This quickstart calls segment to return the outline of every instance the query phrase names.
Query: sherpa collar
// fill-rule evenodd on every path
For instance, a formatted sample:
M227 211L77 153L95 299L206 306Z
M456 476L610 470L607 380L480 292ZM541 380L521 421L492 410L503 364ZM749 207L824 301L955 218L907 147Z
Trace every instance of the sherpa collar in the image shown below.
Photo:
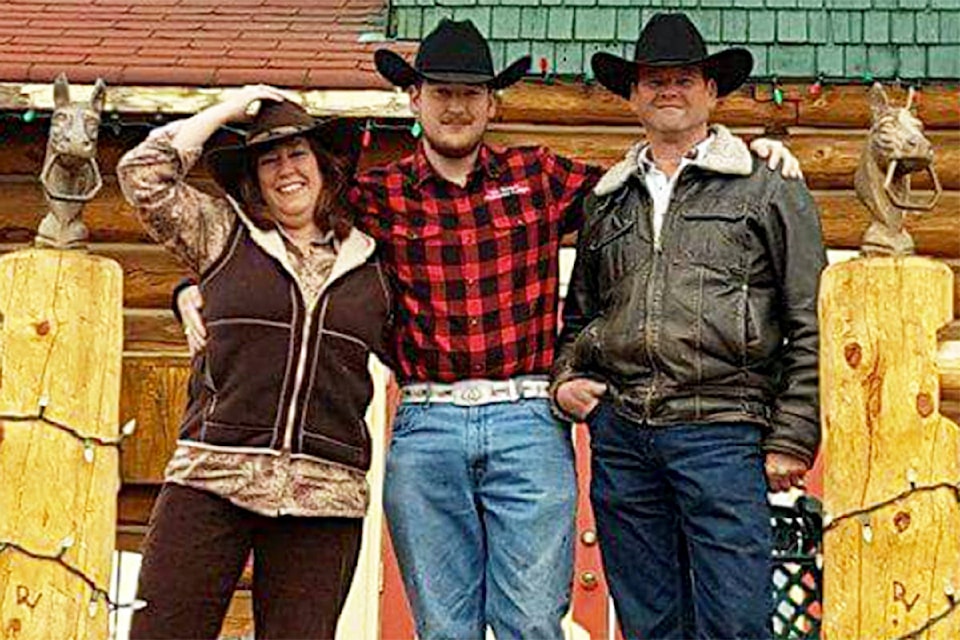
M691 165L722 174L746 176L752 173L753 163L751 154L745 142L722 125L712 125L710 129L714 137L702 157L692 162ZM637 174L639 170L638 163L639 156L646 143L638 143L628 150L624 158L608 170L594 188L594 193L599 196L609 195L622 187L630 176Z

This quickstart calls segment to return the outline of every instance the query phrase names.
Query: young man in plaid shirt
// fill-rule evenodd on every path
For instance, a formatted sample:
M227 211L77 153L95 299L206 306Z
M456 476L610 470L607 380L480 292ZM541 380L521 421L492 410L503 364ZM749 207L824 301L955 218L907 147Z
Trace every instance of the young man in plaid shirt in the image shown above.
M423 139L413 155L360 175L352 196L359 210L358 224L378 240L384 263L392 267L397 303L393 337L394 369L402 391L386 465L384 503L391 535L421 640L483 638L488 624L499 638L556 639L563 636L559 622L570 606L577 489L570 427L552 416L547 390L557 328L559 247L563 235L580 227L580 202L598 180L603 170L556 155L544 147L497 149L482 142L496 107L494 92L518 81L530 66L529 56L515 62L499 75L494 74L488 45L472 23L444 20L423 40L413 67L388 50L376 52L377 68L386 79L410 92L411 107L423 128ZM177 301L194 337L203 333L195 289L187 289ZM779 162L784 148L772 145L771 161ZM783 171L796 170L795 160L787 153Z

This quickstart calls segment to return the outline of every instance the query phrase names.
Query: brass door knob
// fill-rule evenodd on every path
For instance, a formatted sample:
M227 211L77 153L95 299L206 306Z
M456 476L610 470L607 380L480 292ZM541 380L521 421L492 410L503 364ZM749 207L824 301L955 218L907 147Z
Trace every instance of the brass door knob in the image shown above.
M595 531L591 529L587 529L582 532L580 538L582 543L586 546L593 546L597 544L597 535Z
M588 570L580 573L579 577L579 581L582 587L586 590L595 590L599 585L599 577L595 572Z

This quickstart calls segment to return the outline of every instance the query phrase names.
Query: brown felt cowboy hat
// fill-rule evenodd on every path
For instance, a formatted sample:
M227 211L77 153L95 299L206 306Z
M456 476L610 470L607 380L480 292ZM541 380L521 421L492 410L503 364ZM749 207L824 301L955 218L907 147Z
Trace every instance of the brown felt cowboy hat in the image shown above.
M718 96L725 96L737 88L748 78L753 66L753 57L748 50L741 48L729 48L708 56L704 40L696 27L684 13L658 13L653 16L644 27L637 42L633 60L628 60L608 53L600 52L593 55L591 65L597 81L612 92L629 100L633 85L637 82L638 74L643 67L665 67L699 65L703 70L704 75L716 81Z
M375 62L378 72L394 85L405 89L424 80L440 83L485 85L495 90L504 88L515 83L525 75L530 67L531 58L528 54L515 61L499 74L494 72L489 44L471 21L454 21L443 18L436 28L423 39L412 66L399 55L386 49L377 50L374 55Z
M241 144L221 146L208 152L205 159L206 164L215 181L230 195L242 202L242 184L248 173L254 153L258 148L296 136L303 136L314 141L321 148L338 157L345 159L351 173L358 159L360 149L358 129L348 120L340 118L316 119L309 115L304 108L290 101L263 100Z

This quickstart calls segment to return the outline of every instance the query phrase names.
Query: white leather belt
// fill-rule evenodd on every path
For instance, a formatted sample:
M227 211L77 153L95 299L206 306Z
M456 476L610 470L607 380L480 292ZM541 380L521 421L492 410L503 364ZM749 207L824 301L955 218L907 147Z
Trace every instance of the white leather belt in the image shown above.
M401 387L401 401L408 403L451 403L458 406L474 406L505 402L511 402L524 399L549 397L549 381L545 379L524 377L504 380L475 379L459 381L451 384L443 383L412 383Z

